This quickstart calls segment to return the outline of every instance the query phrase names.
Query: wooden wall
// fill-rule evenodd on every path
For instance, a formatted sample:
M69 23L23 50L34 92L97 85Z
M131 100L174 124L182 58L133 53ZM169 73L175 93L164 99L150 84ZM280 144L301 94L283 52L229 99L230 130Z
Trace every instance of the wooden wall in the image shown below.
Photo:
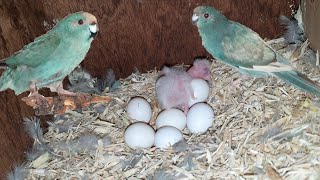
M82 65L93 74L99 76L109 67L113 68L118 77L125 77L132 73L135 67L144 72L155 68L159 68L165 64L174 64L181 63L190 64L195 56L209 56L201 45L200 39L196 27L192 25L191 20L192 11L198 5L211 5L222 11L225 15L233 20L243 23L259 33L262 37L273 38L281 34L278 18L280 14L289 15L291 11L290 4L296 4L296 0L292 0L292 2L275 0L190 0L85 0L57 0L53 1L43 0L2 0L0 4L0 59L7 57L18 50L38 36L46 32L45 22L52 25L54 19L60 19L70 13L81 10L90 12L97 16L100 29L100 33L94 41L92 47ZM2 176L15 161L18 165L23 160L24 152L31 142L23 131L22 118L33 114L32 110L19 100L28 93L25 93L16 98L12 91L0 92L0 170ZM50 118L46 116L43 120Z
M320 33L319 35L320 29L320 0L302 0L301 7L303 14L303 19L305 30L306 33L310 41L310 46L316 51L320 51Z

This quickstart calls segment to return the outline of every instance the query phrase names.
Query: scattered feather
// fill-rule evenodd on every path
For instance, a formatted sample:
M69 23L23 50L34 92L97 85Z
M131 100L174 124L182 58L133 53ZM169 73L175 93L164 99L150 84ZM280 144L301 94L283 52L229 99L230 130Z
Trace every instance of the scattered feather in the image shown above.
M109 90L116 81L116 77L114 71L110 68L109 67L106 71L106 72L102 77L101 79L98 79L97 84L97 88L101 91L99 92L103 92L106 88L109 88Z
M42 143L40 142L43 138L43 132L40 126L40 119L36 117L32 117L30 118L24 118L24 123L25 129L29 136L31 137L40 144Z
M188 145L185 141L184 139L179 141L173 145L173 151L176 152L182 152L187 151L189 147L188 146Z
M94 78L90 75L90 73L85 70L80 66L79 65L76 69L71 72L68 76L69 84L70 82L71 86L74 86L76 84L80 84L78 83L90 81Z
M69 81L70 85L69 83L68 89L73 92L78 92L94 94L100 94L106 90L107 87L108 89L107 91L111 90L113 91L117 89L118 87L118 83L114 83L116 82L116 78L114 72L111 68L107 69L105 74L103 75L101 79L93 78L87 71L83 69L80 66L74 70L68 77Z
M127 158L129 159L123 162L123 166L122 167L123 171L126 171L132 168L134 168L137 163L139 163L143 156L144 155L143 152L136 152L136 153L131 156L133 157Z
M279 140L283 139L289 141L294 137L295 137L299 135L307 128L308 128L309 124L306 124L295 128L284 131L272 137L274 138L271 139L275 140Z
M98 143L98 139L96 135L92 134L85 134L87 135L83 135L79 137L78 141L77 145L78 143L78 148L82 149L80 150L89 151L95 151L97 148Z
M68 89L73 92L78 92L94 94L99 94L100 92L100 91L96 86L95 88L96 81L87 71L81 68L81 66L78 66L69 76L68 74L68 79L70 84L68 85Z
M68 132L70 127L71 127L71 123L70 121L66 121L66 123L62 124L57 124L54 122L48 121L49 128L51 128L57 131L57 133L64 133Z
M84 81L86 82L81 82L77 84L71 85L73 86L68 86L68 89L73 92L78 92L92 94L100 94L100 90L92 85L91 81Z
M111 87L108 92L115 92L120 89L121 84L120 81L115 81Z
M81 135L77 138L73 140L67 141L69 142L64 142L57 144L60 150L65 151L63 152L68 152L72 154L77 153L88 152L92 153L95 152L98 146L98 139L96 135L92 134L84 134L86 135Z
M282 132L282 129L279 127L269 127L263 134L261 138L261 141L265 142L267 140L270 138L271 138L277 135Z
M181 167L185 167L183 168L188 171L192 171L193 170L195 165L193 161L193 157L194 158L192 154L187 154L184 159L180 165Z
M18 165L20 166L15 166L13 170L7 175L7 180L22 180L26 179L27 175L27 171L25 165Z
M279 19L280 19L280 24L286 28L286 31L283 37L285 39L285 43L288 44L296 44L301 45L304 41L304 34L303 30L299 27L297 20L293 18L294 19L289 19L288 17L284 16L281 15Z
M40 119L36 117L31 117L33 118L24 118L24 121L25 129L29 136L32 137L37 144L35 147L36 149L33 149L32 152L35 152L37 148L39 150L41 151L44 150L50 153L51 154L56 155L58 155L54 153L52 148L47 145L43 140L43 132L40 126Z
M110 145L111 145L111 138L107 135L103 137L102 141L103 143L103 147L106 148Z
M47 152L47 150L42 146L38 144L34 144L34 145L31 150L27 151L26 153L26 157L28 161L32 161L34 160L43 154Z
M178 178L174 176L175 175L170 174L164 170L162 169L158 170L157 170L154 175L154 176L149 179L156 180L174 180Z
M94 104L94 109L96 113L102 114L106 109L107 108L106 105L102 104L96 104L95 106Z

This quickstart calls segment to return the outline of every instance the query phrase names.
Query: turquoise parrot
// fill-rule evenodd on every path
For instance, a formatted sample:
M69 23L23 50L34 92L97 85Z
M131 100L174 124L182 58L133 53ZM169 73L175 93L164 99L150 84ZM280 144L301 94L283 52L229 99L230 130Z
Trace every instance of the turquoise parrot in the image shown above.
M20 94L23 92L30 90L30 96L37 95L42 96L38 94L38 89L45 87L49 88L53 92L57 92L60 94L76 95L76 94L63 89L62 83L63 79L77 67L85 57L98 31L97 18L93 15L86 12L78 12L69 15L60 21L54 28L43 35L37 38L31 43L25 46L19 51L10 57L7 58L0 61L0 67L5 69L0 78L0 92L9 89L14 90L16 95Z
M192 21L197 27L202 40L202 44L211 55L218 60L231 66L240 72L246 74L257 77L274 75L278 77L286 82L291 84L303 91L305 91L320 96L320 86L309 79L304 75L292 68L288 60L278 53L271 47L255 32L249 28L239 23L235 22L229 20L217 10L215 8L207 6L199 6L194 9Z

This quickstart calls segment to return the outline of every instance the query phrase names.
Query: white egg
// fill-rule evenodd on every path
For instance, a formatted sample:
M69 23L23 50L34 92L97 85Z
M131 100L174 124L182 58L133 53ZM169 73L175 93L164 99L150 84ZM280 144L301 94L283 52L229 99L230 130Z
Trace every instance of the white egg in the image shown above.
M207 131L212 125L214 120L214 112L212 108L208 104L204 103L197 103L191 107L187 115L187 128L193 133L203 133Z
M148 102L143 98L139 97L135 97L130 100L127 106L127 112L130 118L131 118L137 121L141 121L146 122L148 123L150 120L152 115L152 111L150 106Z
M163 127L164 126L172 126L180 130L182 130L185 128L186 124L186 116L181 110L177 109L169 109L162 111L158 116L156 120L156 127L159 128Z
M164 149L169 147L182 140L183 138L183 136L181 132L177 128L170 126L164 126L157 130L156 134L155 135L155 145L157 148Z
M132 124L125 130L124 139L125 143L131 148L133 149L144 148L149 148L153 146L155 138L155 133L153 128L147 124L143 122L137 122Z
M205 80L198 78L191 80L191 86L193 90L194 94L194 99L192 96L189 100L189 106L191 106L199 102L205 102L209 95L209 89L210 89L208 84Z

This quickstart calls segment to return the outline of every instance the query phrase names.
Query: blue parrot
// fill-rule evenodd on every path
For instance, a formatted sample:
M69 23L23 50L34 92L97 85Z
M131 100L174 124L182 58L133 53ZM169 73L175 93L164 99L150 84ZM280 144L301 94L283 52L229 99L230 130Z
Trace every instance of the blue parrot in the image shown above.
M209 6L199 6L194 9L192 21L197 27L202 40L202 44L211 55L218 60L233 67L241 73L247 74L252 76L259 77L274 75L288 83L289 83L301 90L320 96L320 86L296 70L292 68L288 60L278 53L271 47L255 32L249 28L239 23L228 20L227 18L214 8Z
M43 100L44 98L42 95L38 94L38 89L45 87L49 88L54 92L58 92L59 94L78 95L63 89L62 83L63 79L77 67L85 57L90 47L92 42L98 31L97 20L95 16L86 12L78 12L69 15L60 21L54 28L43 35L37 38L31 43L22 48L21 50L9 57L0 61L0 67L5 69L0 78L0 91L8 89L14 90L16 95L26 91L30 90L30 95Z

